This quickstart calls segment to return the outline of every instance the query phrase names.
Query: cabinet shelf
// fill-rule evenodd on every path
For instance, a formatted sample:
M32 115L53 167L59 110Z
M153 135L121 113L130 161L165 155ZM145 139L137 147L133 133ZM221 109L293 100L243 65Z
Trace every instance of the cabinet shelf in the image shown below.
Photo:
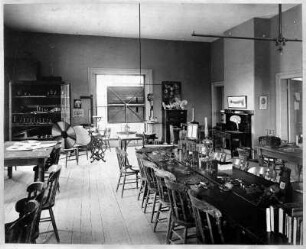
M51 126L54 124L52 123L41 123L37 124L31 123L12 123L12 126L15 127L22 127L37 126Z
M11 82L9 92L10 96L9 111L9 139L17 138L26 133L25 138L34 137L41 138L46 137L50 137L52 132L52 125L59 121L64 121L70 124L70 84L65 83L60 80L55 80L51 81L45 80L47 81L29 81Z
M52 95L48 96L44 95L28 95L20 96L16 95L18 96L13 96L13 98L59 98L62 96L60 95Z
M46 115L50 115L52 116L61 114L61 112L59 111L55 112L26 112L28 113L20 112L15 112L11 114L14 115L38 115L42 114Z

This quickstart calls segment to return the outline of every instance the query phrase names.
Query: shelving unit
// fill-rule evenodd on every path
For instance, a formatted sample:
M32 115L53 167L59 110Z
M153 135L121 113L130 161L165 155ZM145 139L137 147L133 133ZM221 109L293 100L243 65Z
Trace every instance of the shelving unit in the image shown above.
M70 85L61 81L21 81L23 82L10 83L9 100L9 139L12 140L35 139L51 139L51 131L53 123L60 121L64 121L70 124Z

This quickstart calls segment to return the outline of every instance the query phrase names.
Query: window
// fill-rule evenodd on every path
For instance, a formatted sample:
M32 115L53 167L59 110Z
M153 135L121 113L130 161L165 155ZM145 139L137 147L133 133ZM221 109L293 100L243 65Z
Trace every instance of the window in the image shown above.
M94 116L102 117L94 120L94 125L102 130L108 127L112 129L111 136L115 136L117 131L123 131L127 121L131 131L136 131L140 133L144 132L144 121L147 120L150 113L150 105L146 98L148 93L153 93L152 76L152 70L142 68L141 75L139 75L139 69L119 69L97 68L89 68L89 72L90 92L93 96L94 103L93 114Z

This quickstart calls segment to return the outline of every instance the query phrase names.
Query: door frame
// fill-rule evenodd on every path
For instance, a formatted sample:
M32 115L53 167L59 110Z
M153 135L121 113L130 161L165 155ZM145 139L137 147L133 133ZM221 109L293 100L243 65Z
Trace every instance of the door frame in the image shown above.
M275 77L276 81L276 86L275 90L276 98L276 112L275 110L276 116L276 133L280 138L284 137L282 132L284 125L288 126L286 125L288 124L282 124L283 113L282 112L281 104L283 100L282 93L282 89L281 85L283 80L286 80L297 77L303 77L303 74L301 70L294 70L296 71L292 71L277 73Z
M224 87L224 81L220 81L216 82L212 82L211 85L211 97L212 95L211 99L212 103L211 102L212 110L212 127L216 126L216 118L215 113L217 108L216 93L217 92L216 89L218 87ZM224 99L223 102L224 104Z

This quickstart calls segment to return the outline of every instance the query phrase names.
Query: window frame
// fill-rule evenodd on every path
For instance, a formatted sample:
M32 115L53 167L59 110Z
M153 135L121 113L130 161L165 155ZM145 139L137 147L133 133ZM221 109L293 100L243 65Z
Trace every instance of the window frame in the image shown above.
M96 76L99 75L135 75L140 74L140 69L123 69L103 68L88 68L88 78L90 95L91 93L93 96L93 106L94 114L92 115L97 115L97 105L96 84ZM150 105L146 97L148 93L153 93L153 88L152 69L141 69L141 75L144 75L144 87L145 109L145 120L149 120L150 110Z

